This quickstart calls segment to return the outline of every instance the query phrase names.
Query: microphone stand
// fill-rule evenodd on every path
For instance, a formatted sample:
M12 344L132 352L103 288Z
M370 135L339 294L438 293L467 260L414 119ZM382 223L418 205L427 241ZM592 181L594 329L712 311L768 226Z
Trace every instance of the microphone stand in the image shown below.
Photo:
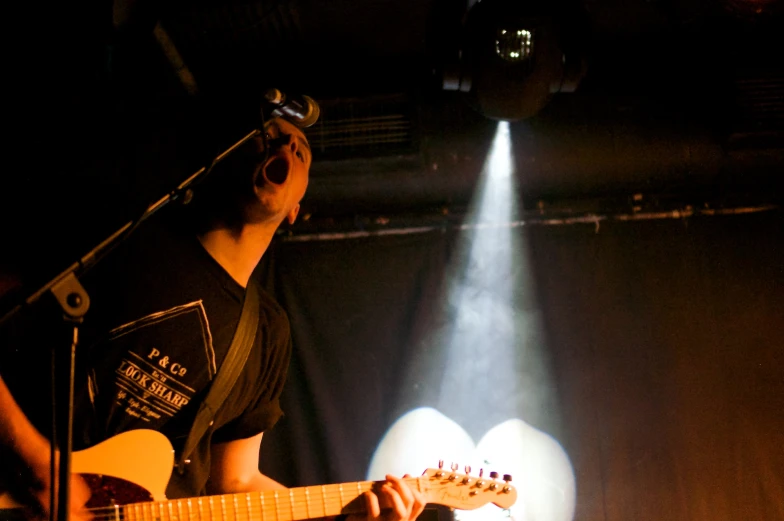
M250 139L262 133L259 129L255 129L216 157L208 167L202 167L186 179L168 194L146 208L138 219L127 223L3 316L0 320L0 326L22 309L35 303L45 294L52 294L63 311L63 323L70 331L70 348L67 350L52 348L53 397L59 398L53 403L52 450L52 476L54 478L55 446L60 449L57 502L51 501L51 520L57 504L57 520L67 521L69 512L71 458L73 435L73 412L75 360L79 337L79 328L90 306L89 296L77 277L96 263L111 248L130 235L135 228L168 203L184 196L184 204L188 203L192 197L191 184L201 177L206 177L218 163ZM54 479L52 479L51 499L55 496Z

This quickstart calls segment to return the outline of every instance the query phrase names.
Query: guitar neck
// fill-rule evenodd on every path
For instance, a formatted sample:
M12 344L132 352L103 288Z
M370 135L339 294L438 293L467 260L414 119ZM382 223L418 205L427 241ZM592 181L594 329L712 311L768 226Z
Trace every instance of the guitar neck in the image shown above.
M97 510L103 511L110 510L127 521L137 520L148 521L210 520L257 521L298 521L353 513L362 514L366 511L364 503L360 497L363 493L380 487L383 482L366 481L360 482L312 486L287 489L189 498L159 502L137 503L115 508ZM409 485L426 494L427 483L420 478L407 478Z

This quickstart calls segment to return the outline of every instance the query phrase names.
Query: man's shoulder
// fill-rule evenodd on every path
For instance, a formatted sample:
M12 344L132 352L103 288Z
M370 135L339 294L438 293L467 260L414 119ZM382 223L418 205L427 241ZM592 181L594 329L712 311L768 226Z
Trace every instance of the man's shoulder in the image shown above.
M256 282L255 286L257 289L259 296L259 305L260 311L272 320L282 320L288 323L288 314L273 295L266 289Z

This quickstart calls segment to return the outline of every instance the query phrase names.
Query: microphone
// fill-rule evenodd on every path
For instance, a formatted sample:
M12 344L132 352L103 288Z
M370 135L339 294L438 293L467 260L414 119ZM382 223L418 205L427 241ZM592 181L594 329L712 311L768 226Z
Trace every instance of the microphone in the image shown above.
M266 91L264 98L267 103L274 107L271 113L274 116L282 117L299 127L310 127L318 120L320 113L320 109L318 105L311 97L304 95L287 95L277 89L271 88Z

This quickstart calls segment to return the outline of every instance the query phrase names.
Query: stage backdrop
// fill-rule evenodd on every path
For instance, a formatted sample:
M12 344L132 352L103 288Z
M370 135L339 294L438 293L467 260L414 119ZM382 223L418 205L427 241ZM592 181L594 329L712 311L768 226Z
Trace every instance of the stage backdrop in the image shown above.
M259 272L290 314L295 350L284 400L285 418L264 438L260 468L290 486L377 479L385 472L419 474L428 467L472 464L470 473L510 473L518 494L514 519L627 521L632 520L723 521L784 519L784 223L780 211L753 215L602 224L598 230L592 225L518 227L502 233L485 230L432 230L382 236L318 240L295 236L278 241ZM478 519L493 519L499 507L493 506Z

